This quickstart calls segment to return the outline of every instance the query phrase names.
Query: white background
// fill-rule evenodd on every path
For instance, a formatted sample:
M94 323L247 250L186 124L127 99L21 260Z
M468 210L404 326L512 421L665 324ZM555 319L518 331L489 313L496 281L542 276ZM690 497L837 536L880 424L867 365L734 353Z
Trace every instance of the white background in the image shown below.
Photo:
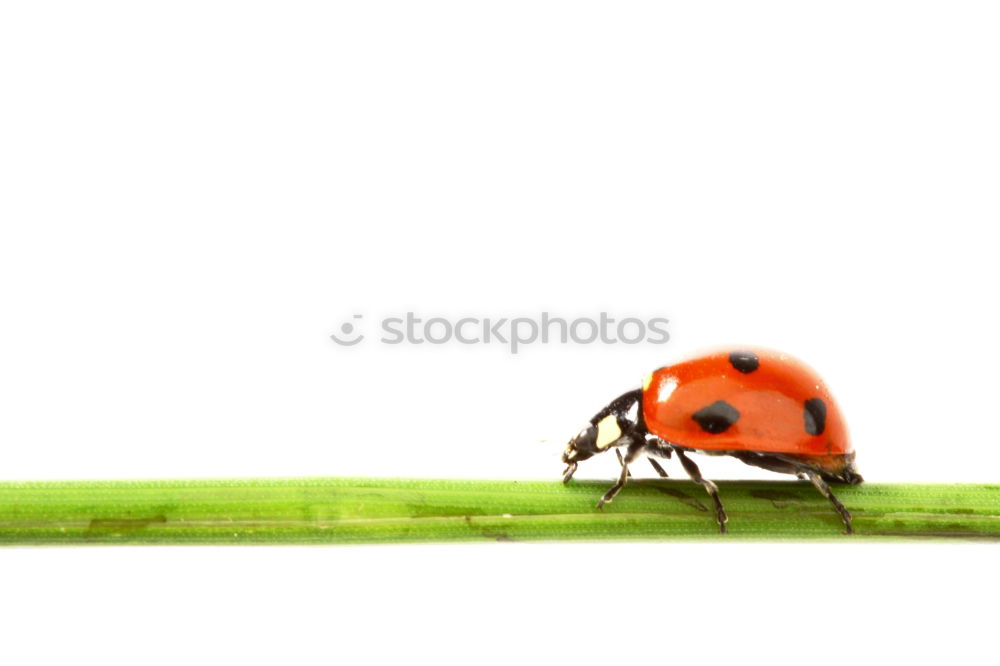
M593 412L655 368L699 347L735 342L776 347L805 359L824 375L848 417L862 473L873 482L1000 480L996 285L1000 122L998 11L993 3L871 2L641 3L547 2L201 2L4 3L0 23L0 478L17 479L330 475L556 479L561 447ZM9 663L435 663L828 662L886 657L918 663L977 656L992 637L997 553L991 545L489 544L420 547L15 549L0 553L0 624ZM668 345L533 345L514 357L502 345L385 346L374 340L379 318L411 311L426 316L662 316L671 319ZM372 334L358 347L340 348L327 337L357 313ZM768 477L735 461L708 459L700 465L709 478ZM580 477L611 478L614 461L597 459L581 467Z

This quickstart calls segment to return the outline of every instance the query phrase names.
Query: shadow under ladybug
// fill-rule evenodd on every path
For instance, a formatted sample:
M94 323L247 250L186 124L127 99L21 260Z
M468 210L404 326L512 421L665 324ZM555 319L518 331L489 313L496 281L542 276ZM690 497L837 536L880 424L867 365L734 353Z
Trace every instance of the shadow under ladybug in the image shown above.
M618 480L597 503L599 509L612 500L629 480L629 465L644 454L661 478L668 475L655 458L677 457L692 481L701 484L712 498L720 531L725 534L728 519L714 483L703 476L688 452L732 456L750 465L809 480L840 514L848 534L853 533L851 514L833 494L828 483L860 484L863 480L854 467L855 454L850 444L844 420L832 397L815 371L790 356L770 350L745 348L712 352L654 371L644 380L642 388L622 394L594 416L583 430L569 441L561 459L567 464L562 481L569 482L581 461L614 449L623 468Z

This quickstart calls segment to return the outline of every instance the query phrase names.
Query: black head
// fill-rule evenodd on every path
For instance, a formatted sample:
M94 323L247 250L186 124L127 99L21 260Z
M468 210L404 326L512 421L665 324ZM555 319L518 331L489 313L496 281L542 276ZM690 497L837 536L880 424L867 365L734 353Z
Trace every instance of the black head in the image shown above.
M572 464L588 459L601 451L597 448L598 432L598 426L589 424L569 441L562 457L563 463Z
M568 466L564 472L564 481L568 481L576 470L578 463L593 456L621 445L626 441L631 441L629 435L635 435L641 428L641 390L635 390L622 395L596 414L582 430L569 441L561 459Z

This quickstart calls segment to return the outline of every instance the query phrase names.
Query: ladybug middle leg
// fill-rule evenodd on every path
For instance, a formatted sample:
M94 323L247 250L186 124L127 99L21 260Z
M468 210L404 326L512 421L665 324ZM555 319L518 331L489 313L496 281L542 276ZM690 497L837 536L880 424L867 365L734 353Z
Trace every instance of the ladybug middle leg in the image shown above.
M651 456L647 456L647 460L661 478L669 478L668 474L662 466ZM623 457L620 450L616 448L615 451L619 462L621 466L625 465ZM629 472L628 476L632 477L631 472Z
M655 459L651 457L646 457L650 464L661 478L669 478L667 473L664 469Z
M675 449L679 459L685 470L693 481L702 485L711 497L715 505L716 513L716 518L720 529L720 533L726 533L727 529L726 524L728 519L718 494L718 487L711 481L703 478L697 465L680 449Z

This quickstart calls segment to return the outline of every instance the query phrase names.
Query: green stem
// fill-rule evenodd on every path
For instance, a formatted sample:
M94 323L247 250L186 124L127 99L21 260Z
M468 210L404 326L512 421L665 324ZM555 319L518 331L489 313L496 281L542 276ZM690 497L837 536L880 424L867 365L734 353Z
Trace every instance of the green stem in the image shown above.
M631 482L613 503L599 513L594 505L609 483L592 481L559 482L317 478L313 479L151 481L0 482L0 544L110 544L366 543L501 540L784 540L913 537L1000 538L1000 485L882 485L840 486L833 489L854 516L855 536L847 537L833 507L806 482L719 482L720 494L730 516L728 535L719 535L708 498L699 487L686 480L640 480Z

